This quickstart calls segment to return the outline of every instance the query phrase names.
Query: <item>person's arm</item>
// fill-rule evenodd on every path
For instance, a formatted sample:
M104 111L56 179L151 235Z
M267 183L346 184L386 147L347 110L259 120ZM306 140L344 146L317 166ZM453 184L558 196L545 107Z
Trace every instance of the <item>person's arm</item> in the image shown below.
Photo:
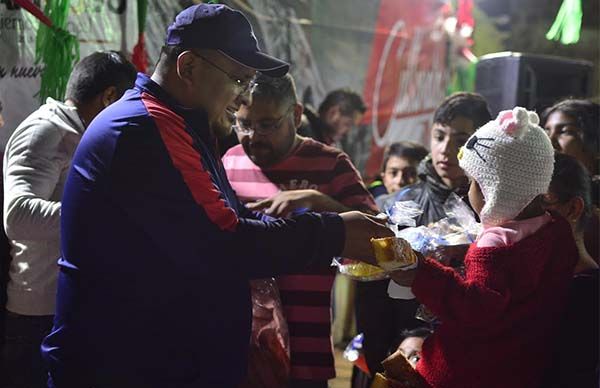
M253 278L296 272L311 266L329 266L333 257L341 255L374 262L369 240L372 236L390 236L391 231L361 213L353 212L338 215L330 213L321 214L307 213L288 219L278 219L268 222L246 218L239 218L220 200L218 190L214 189L215 201L198 203L186 201L185 197L168 199L168 195L160 188L156 193L129 191L128 195L119 194L123 211L145 231L157 246L186 271L208 270L215 273L224 273L231 271ZM163 185L173 191L177 189L172 185Z
M354 216L350 223L343 220L349 215L305 213L292 219L267 222L239 217L225 201L219 187L213 183L211 172L203 167L199 153L177 130L160 131L165 148L151 139L147 132L137 131L122 135L118 147L120 151L111 164L111 180L108 184L112 199L149 237L159 248L186 271L210 270L216 273L233 272L252 278L297 271L311 265L329 265L332 257L345 253L358 259L374 260L369 241L370 236L389 235L387 228L364 216ZM346 236L359 240L351 246L345 246Z
M246 205L249 209L262 212L275 217L285 217L300 209L304 209L317 212L328 212L341 213L356 210L371 214L377 214L377 208L373 198L365 186L360 175L346 154L340 152L334 167L334 177L328 184L328 194L312 189L283 191L270 198Z
M502 263L495 263L491 260L478 259L470 262L465 278L461 277L454 269L447 267L432 259L420 258L417 269L406 271L398 271L391 275L392 279L400 285L412 287L412 291L418 300L429 308L440 320L471 327L479 327L494 321L505 311L510 299L510 293L506 269L502 267Z
M245 205L250 209L257 211L261 211L268 215L275 217L286 217L298 209L304 209L317 212L329 212L340 213L353 210L327 195L313 189L297 190L283 191L270 198Z
M50 200L58 182L62 171L69 162L59 148L62 140L62 135L52 123L40 121L24 129L20 129L11 138L6 149L4 172L4 224L7 236L13 240L54 240L60 237L60 213L61 205L59 201Z

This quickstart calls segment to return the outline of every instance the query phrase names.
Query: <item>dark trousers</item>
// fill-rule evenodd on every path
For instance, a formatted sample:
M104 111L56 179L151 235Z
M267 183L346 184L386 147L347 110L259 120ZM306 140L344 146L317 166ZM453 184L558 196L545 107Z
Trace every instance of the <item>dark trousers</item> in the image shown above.
M416 300L403 300L393 299L388 296L387 290L390 279L370 282L357 282L356 296L355 300L357 324L357 331L364 334L363 345L363 352L369 369L372 375L383 370L381 363L391 352L395 351L402 339L402 331L425 325L414 317L419 304ZM359 370L353 371L353 388L370 387L372 380Z
M46 388L48 376L42 362L40 347L42 341L52 328L53 316L25 316L7 312L6 314L4 342L0 355L0 388Z
M291 380L290 383L290 388L328 388L328 382L326 381L301 380L300 380Z

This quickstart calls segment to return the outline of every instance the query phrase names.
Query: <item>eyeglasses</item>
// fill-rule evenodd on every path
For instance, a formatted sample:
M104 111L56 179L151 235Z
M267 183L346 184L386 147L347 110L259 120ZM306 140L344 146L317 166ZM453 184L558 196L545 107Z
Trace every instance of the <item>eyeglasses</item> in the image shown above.
M246 92L255 85L254 78L246 81L242 80L236 76L231 74L210 60L203 56L194 52L193 50L189 50L192 54L200 58L212 66L226 75L233 83L237 90L236 94L242 94Z
M284 121L288 115L292 110L293 106L292 106L286 110L286 111L281 117L273 121L262 122L258 122L253 124L250 121L242 120L236 117L236 124L232 126L233 130L237 133L244 136L249 136L255 133L262 135L268 135L280 129Z

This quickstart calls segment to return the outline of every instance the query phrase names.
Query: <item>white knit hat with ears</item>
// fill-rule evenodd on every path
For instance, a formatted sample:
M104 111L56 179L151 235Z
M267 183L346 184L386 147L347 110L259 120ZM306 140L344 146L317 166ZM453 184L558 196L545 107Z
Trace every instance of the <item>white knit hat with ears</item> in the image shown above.
M547 192L554 168L554 152L550 139L539 125L538 115L521 107L515 107L514 109L500 112L497 118L481 127L471 136L459 152L459 166L479 184L485 200L485 204L480 215L481 222L487 226L500 225L515 218L536 196Z

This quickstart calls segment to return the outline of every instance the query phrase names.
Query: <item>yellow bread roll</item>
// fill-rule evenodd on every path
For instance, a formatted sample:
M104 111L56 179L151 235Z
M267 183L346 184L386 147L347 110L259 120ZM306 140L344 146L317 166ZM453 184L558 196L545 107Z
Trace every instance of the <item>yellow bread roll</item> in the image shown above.
M387 271L393 271L416 263L417 257L410 245L406 240L396 237L388 237L386 238L373 238L370 240L373 247L377 263L380 267Z

